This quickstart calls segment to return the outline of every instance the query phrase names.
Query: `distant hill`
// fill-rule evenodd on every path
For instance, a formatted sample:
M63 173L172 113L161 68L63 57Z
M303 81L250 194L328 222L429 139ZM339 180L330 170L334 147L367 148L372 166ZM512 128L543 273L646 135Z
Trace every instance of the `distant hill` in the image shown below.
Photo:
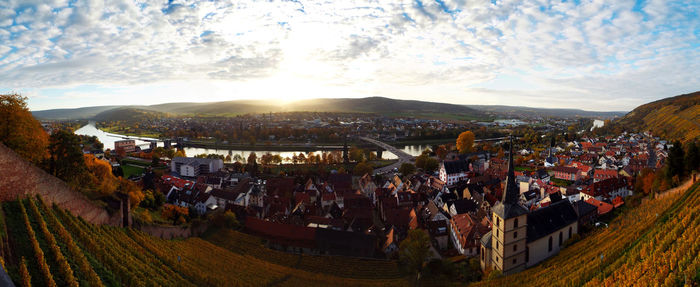
M167 117L168 114L156 111L144 109L129 107L119 107L115 108L101 112L97 114L90 119L101 121L138 121L146 119L150 119Z
M590 118L612 118L624 116L626 112L620 111L600 112L602 111L588 111L577 109L560 109L538 108L515 106L491 105L467 105L471 108L497 116L519 117L530 118L540 117L571 118L587 117Z
M642 105L636 108L615 123L625 129L637 131L650 131L654 134L666 139L686 141L692 140L700 138L700 92L693 93L667 98Z
M96 106L92 107L86 107L70 109L56 109L36 111L32 111L33 117L40 119L60 120L67 119L88 119L92 118L98 114L102 112L120 107L121 106Z
M279 105L268 100L240 100L220 102L198 103L169 103L146 106L113 106L37 111L33 112L34 116L43 119L92 119L98 117L105 119L105 113L125 108L141 110L147 110L175 115L203 115L226 116L255 113L305 111L326 112L343 112L374 113L396 117L412 117L449 120L489 120L506 117L599 117L606 118L618 116L623 116L623 112L596 112L568 109L548 109L521 107L495 106L471 106L411 100L400 100L381 97L369 97L365 98L328 98L303 100L284 105Z

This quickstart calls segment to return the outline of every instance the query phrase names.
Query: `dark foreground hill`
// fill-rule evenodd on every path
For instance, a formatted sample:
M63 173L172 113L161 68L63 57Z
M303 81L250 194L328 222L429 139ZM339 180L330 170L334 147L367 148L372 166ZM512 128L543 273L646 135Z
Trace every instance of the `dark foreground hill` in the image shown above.
M687 94L663 99L639 106L615 123L626 129L636 131L649 131L665 139L687 141L700 139L700 91L695 93Z

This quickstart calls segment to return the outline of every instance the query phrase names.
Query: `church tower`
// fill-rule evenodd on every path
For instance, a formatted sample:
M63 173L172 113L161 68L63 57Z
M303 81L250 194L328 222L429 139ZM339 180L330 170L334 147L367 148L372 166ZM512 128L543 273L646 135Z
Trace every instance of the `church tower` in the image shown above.
M516 186L513 162L513 142L511 137L510 142L509 163L505 186L503 192L503 196L500 202L496 204L492 210L491 255L491 265L495 270L499 270L504 274L511 274L524 270L526 266L526 253L527 218L528 210L520 205L520 193L517 184Z

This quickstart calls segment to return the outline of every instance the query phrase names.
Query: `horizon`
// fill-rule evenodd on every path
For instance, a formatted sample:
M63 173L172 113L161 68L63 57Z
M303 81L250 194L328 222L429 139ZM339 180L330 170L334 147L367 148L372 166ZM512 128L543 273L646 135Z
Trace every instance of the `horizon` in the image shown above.
M386 97L372 96L370 97L346 98L315 98L303 99L292 101L284 101L284 104L276 103L270 103L271 106L276 105L292 104L302 101L309 101L329 99L355 99L378 98L384 98L402 101L404 100L409 101L416 101L430 103L446 104L470 107L482 106L489 107L501 106L502 107L525 108L551 110L578 110L587 112L610 113L627 113L632 110L591 110L572 107L553 108L547 107L525 106L520 106L496 104L491 105L469 104L455 104L444 102L423 100L399 99ZM110 105L88 106L71 107L61 108L54 108L38 110L32 110L30 107L30 112L38 112L54 110L66 110L101 107L108 107L112 106L116 108L129 107L133 107L152 106L168 104L205 104L218 103L242 101L258 101L262 102L267 100L253 99L234 99L236 100L220 101L185 102L187 101L179 102L165 102L146 105Z
M177 1L137 3L126 1L93 2L53 0L38 4L11 2L0 5L0 93L15 92L27 97L30 110L40 110L115 105L149 105L174 102L211 102L256 99L282 104L304 99L381 97L467 105L497 105L597 111L629 111L642 104L696 91L700 83L695 71L700 70L700 3L677 1L654 1L634 0L603 3L598 1L534 2L485 1L481 3L454 1L304 3L300 1L223 3L219 2Z

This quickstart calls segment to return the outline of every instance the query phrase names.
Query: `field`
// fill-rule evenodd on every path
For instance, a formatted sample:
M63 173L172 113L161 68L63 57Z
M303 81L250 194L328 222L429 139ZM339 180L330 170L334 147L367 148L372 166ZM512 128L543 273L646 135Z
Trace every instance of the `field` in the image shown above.
M700 281L700 239L700 184L696 184L683 194L677 194L645 202L614 219L607 228L600 229L593 234L565 249L558 255L538 265L519 273L489 281L478 282L475 286L630 286L681 286L687 283L691 286L697 286Z
M367 261L356 259L327 260L323 258L309 261L292 258L294 262L274 260L279 254L266 249L253 249L249 252L236 252L229 249L236 245L250 246L250 241L255 239L243 236L227 238L229 243L222 247L200 238L192 238L184 240L163 240L132 229L92 225L58 208L44 205L40 199L31 198L3 203L4 221L8 232L6 238L10 245L3 253L6 269L18 286L26 286L23 282L30 281L32 286L264 286L268 285L287 286L404 286L408 284L396 271L396 264L383 261ZM386 271L386 275L372 276L362 272L352 278L327 274L337 269L337 275L353 275L352 268L366 271L373 268ZM386 277L368 280L361 277ZM299 268L289 267L299 264ZM282 256L294 256L289 253ZM315 269L324 265L324 269ZM328 265L332 261L336 265Z

